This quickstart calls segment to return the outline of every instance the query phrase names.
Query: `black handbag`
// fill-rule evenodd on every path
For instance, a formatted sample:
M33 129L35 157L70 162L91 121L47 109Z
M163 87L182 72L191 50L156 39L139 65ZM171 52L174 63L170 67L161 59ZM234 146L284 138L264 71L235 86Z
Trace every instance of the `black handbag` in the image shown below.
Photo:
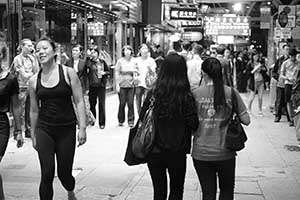
M241 124L240 120L236 114L233 113L236 111L237 106L237 102L234 90L231 87L231 97L232 107L232 111L228 127L225 139L225 147L231 151L239 151L245 148L245 143L247 140L247 136L242 125Z
M138 127L137 128L136 134L132 142L132 150L135 156L139 158L146 158L149 152L152 150L154 142L155 134L155 130L153 114L153 108L155 99L153 95L150 99L150 104L142 120L137 123Z
M125 155L124 160L129 166L137 165L146 163L146 159L142 159L135 156L132 150L132 142L137 132L138 124L137 122L136 126L131 129L130 129L129 133L127 146Z

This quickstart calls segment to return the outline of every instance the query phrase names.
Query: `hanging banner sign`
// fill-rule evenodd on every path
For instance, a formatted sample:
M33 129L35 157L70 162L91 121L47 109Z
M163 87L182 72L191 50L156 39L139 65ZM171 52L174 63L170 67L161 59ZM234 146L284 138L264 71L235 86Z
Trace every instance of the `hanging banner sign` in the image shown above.
M205 20L205 28L206 34L211 35L241 35L246 36L250 35L250 31L249 20L247 16L239 16L235 17L206 17Z
M292 35L292 33L291 28L282 28L281 31L281 39L290 39Z
M198 11L197 13L197 8L178 8L172 7L174 8L170 8L170 19L175 20L193 20L197 21Z
M181 27L197 27L199 28L203 27L203 22L202 18L197 21L189 21L185 20L180 22Z

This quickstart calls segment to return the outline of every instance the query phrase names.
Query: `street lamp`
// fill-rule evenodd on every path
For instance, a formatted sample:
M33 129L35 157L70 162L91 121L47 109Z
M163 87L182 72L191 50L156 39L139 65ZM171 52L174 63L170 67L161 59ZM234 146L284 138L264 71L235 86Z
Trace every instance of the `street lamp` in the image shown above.
M241 3L237 3L232 6L235 12L240 12L242 9L242 4Z

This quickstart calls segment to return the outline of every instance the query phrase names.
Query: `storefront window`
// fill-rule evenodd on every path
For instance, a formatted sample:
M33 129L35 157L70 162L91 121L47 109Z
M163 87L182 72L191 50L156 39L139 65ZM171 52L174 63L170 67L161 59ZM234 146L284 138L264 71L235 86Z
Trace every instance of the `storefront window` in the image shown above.
M0 32L0 45L7 45L7 11L6 2L4 1L0 1ZM3 67L7 68L8 66L8 65L7 61L2 63Z
M113 25L112 15L103 14L101 10L83 2L85 1L67 1L61 0L57 1L53 0L22 0L22 17L20 22L22 29L19 40L23 38L28 38L36 42L41 36L48 36L58 43L59 52L64 51L68 57L71 57L71 47L76 44L81 44L86 51L89 45L97 45L101 51L101 57L106 61L109 66L113 64L112 54L115 42L113 30ZM113 80L109 80L109 88L111 88L113 84ZM0 7L0 13L2 13L2 7ZM64 63L63 61L59 60L59 62ZM1 23L0 29L1 31L2 24ZM84 56L85 59L86 54Z
M46 29L45 22L45 5L43 1L35 1L29 2L27 1L23 3L22 8L23 12L22 13L22 30L23 28L22 34L22 38L28 38L34 41L37 41L41 36L45 34Z

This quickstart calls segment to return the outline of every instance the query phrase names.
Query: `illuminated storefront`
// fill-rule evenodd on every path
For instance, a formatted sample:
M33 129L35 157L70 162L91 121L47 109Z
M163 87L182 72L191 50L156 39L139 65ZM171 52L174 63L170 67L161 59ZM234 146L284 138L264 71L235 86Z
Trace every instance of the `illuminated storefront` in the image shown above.
M0 40L8 45L10 52L9 60L11 61L12 57L16 55L16 50L21 39L26 38L36 41L42 36L47 35L63 46L64 46L67 52L70 52L71 45L76 44L80 44L84 46L86 51L88 47L88 43L93 39L95 45L98 45L101 49L105 49L109 54L112 53L114 44L112 38L113 34L112 30L113 24L117 17L114 13L92 4L86 1L80 0L0 0L0 15L1 19L0 30ZM104 37L100 40L98 37Z
M117 15L109 11L87 1L79 0L0 0L0 16L1 20L0 27L0 42L6 44L9 50L9 55L6 65L7 67L17 53L17 48L20 42L24 38L28 38L36 42L41 36L48 36L58 43L61 48L71 57L71 47L75 44L81 44L84 48L85 53L90 44L97 45L102 50L101 53L109 65L113 64L115 61L114 52L116 43L114 39L114 22L117 18ZM112 87L112 81L109 81L108 87Z

